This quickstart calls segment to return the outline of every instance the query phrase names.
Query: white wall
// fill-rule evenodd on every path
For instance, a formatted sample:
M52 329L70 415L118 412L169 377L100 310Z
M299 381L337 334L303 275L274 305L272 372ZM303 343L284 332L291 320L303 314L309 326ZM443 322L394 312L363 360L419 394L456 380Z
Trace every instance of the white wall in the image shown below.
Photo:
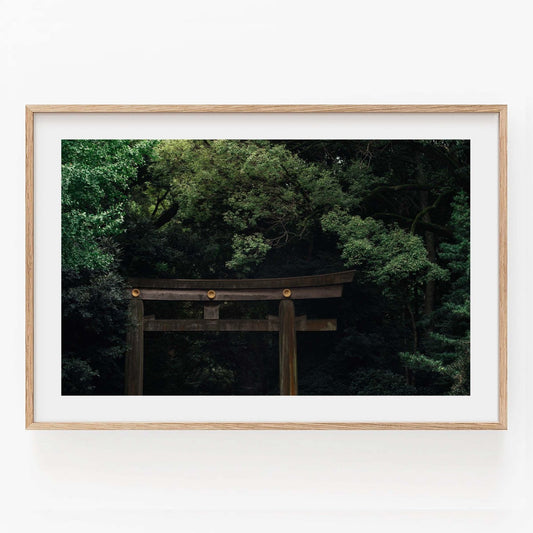
M533 226L530 192L533 100L531 66L532 41L527 2L459 1L313 1L225 2L115 1L4 0L0 3L1 149L2 307L2 366L0 396L3 424L0 459L0 483L5 492L0 501L0 523L6 531L172 531L240 531L349 529L360 526L361 531L529 531L527 506L533 503L531 458L526 455L533 425L527 418L532 396L526 388L531 375L529 331L531 327L530 232ZM23 429L24 387L24 190L24 107L25 103L509 103L510 317L510 430L504 432L28 432Z

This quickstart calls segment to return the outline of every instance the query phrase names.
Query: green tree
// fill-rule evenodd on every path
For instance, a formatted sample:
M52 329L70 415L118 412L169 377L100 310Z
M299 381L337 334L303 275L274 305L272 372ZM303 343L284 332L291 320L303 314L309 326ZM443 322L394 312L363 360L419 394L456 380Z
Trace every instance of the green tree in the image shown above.
M63 140L62 145L62 386L64 394L101 393L121 393L123 378L124 331L127 319L122 277L118 274L119 254L116 238L124 229L124 219L129 189L146 163L154 143L149 141L105 140Z
M176 275L194 270L198 276L253 275L271 251L296 245L309 247L319 226L321 214L337 205L342 205L349 200L332 174L316 165L307 163L281 145L276 145L266 141L193 141L162 141L158 146L154 162L151 168L151 178L134 193L137 206L133 217L143 219L142 230L152 242L159 240L155 232L174 242L177 255L171 260L152 265L152 273ZM129 241L130 246L139 241L139 231ZM187 258L180 254L179 245L187 250ZM148 272L149 265L136 266ZM136 254L132 252L130 256L134 262Z
M450 225L454 233L454 241L440 244L439 257L452 274L452 280L449 290L442 299L442 304L434 313L434 329L430 333L430 339L427 345L428 353L414 352L403 353L402 357L406 365L413 369L437 373L445 380L451 382L450 390L451 394L469 394L470 390L470 213L468 196L462 191L455 196L452 206Z

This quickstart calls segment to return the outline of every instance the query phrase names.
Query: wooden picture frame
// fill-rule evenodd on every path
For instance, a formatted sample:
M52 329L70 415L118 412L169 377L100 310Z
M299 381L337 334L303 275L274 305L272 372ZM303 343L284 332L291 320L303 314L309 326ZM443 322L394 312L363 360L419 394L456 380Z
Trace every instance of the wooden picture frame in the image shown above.
M245 429L324 430L421 430L501 430L507 428L507 105L502 105L27 105L26 110L26 382L26 429L186 429L226 429L241 430ZM321 114L325 113L410 114L496 114L498 118L498 260L499 264L498 323L498 415L497 421L453 422L386 422L328 421L304 422L192 421L188 422L116 421L112 422L52 421L36 420L35 414L34 295L35 252L34 235L34 163L34 125L36 114L90 113L107 114L140 113L154 114L167 113L292 113Z

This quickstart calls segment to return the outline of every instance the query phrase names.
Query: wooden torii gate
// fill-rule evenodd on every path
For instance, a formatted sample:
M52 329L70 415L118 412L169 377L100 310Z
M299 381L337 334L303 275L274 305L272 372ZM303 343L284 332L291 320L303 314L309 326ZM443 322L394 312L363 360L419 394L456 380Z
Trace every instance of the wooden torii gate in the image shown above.
M125 394L130 395L143 395L144 332L187 332L214 331L279 332L280 395L297 395L297 358L296 331L336 331L337 319L309 319L305 316L295 316L294 299L320 299L342 297L343 284L353 281L354 270L329 274L286 278L202 280L180 279L130 279L130 306L131 324L128 329L127 340L128 346L125 369ZM144 316L144 300L169 301L193 301L204 302L204 319L157 319L153 316ZM261 301L279 300L279 316L269 316L265 319L219 319L219 307L221 302L232 301Z

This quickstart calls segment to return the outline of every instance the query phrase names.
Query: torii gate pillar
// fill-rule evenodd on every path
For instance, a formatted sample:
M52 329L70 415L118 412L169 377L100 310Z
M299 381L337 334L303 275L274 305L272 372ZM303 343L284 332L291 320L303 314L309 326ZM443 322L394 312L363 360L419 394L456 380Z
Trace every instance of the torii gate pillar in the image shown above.
M279 356L280 378L280 395L298 395L297 372L297 348L296 335L295 308L293 300L281 300L279 307Z
M143 395L143 385L144 347L144 305L141 299L135 298L130 300L129 308L131 323L127 330L127 342L128 350L126 354L125 365L125 395Z

